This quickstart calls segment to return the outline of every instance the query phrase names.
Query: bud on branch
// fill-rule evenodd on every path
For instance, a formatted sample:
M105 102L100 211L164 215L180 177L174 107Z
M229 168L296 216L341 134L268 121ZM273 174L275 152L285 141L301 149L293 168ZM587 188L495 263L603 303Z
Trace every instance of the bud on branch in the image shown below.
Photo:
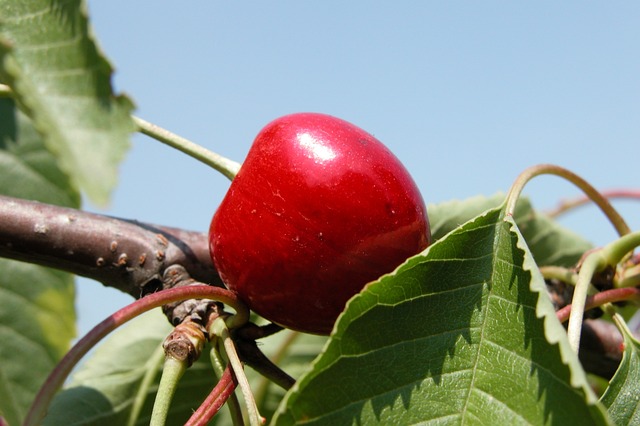
M182 265L194 279L207 284L222 285L209 255L207 234L153 225L95 214L82 211L4 196L0 196L0 257L8 258L55 268L69 272L98 281L109 287L114 287L137 298L161 288L161 280L164 270L171 265Z

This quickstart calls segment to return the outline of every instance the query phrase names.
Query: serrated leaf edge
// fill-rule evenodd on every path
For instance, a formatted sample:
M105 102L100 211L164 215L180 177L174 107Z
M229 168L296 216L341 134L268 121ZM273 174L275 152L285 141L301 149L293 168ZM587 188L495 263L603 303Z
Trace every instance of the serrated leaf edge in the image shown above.
M531 273L530 290L538 295L536 307L536 317L542 319L545 336L549 344L558 345L562 362L570 369L570 385L574 388L583 392L586 403L594 408L599 415L604 424L613 425L605 408L589 384L586 373L581 364L576 353L571 349L565 329L557 318L556 313L547 291L544 279L531 253L525 240L512 216L505 213L504 205L502 211L504 221L510 225L510 231L517 235L516 247L524 252L523 270Z
M75 172L76 168L69 152L65 155L63 151L68 151L64 149L66 139L60 131L48 105L42 102L43 95L32 82L31 78L26 78L23 69L12 55L13 43L0 33L0 60L6 73L5 77L9 79L9 83L15 94L15 100L20 109L31 118L34 127L42 136L46 146L53 155L57 157L61 168L70 178L71 185L77 190L88 189L89 185L85 185L81 176ZM113 74L114 68L99 45L89 22L88 9L85 0L81 0L78 12L86 21L86 38L94 47L98 60L110 78ZM130 115L135 107L131 99L123 94L115 95L111 87L111 101L125 112L129 118L128 133L135 131L136 127ZM109 197L110 190L116 185L117 177L114 171L102 189L84 192L99 205L105 205ZM121 149L113 159L118 163L123 159L130 146L130 141Z
M582 389L585 393L588 404L594 404L598 399L588 383L586 374L575 352L570 348L565 329L557 318L555 310L548 295L547 290L544 284L544 279L537 265L530 254L528 246L518 227L513 218L509 215L505 215L503 220L510 225L510 232L517 234L517 247L525 253L523 264L523 269L532 275L530 290L538 294L538 299L536 307L536 317L544 320L545 336L549 344L558 345L563 363L569 367L571 372L571 386L575 388Z

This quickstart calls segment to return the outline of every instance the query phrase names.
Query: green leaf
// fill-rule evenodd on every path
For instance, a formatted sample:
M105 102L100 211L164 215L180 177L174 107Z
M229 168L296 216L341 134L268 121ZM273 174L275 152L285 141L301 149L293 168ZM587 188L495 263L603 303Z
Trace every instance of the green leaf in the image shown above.
M350 301L344 314L340 317L324 353L316 359L312 370L301 379L283 401L273 422L277 425L303 424L409 424L433 422L439 424L607 424L605 413L591 390L578 360L569 347L564 329L556 318L542 278L523 239L514 223L497 207L463 225L435 243L424 253L409 260L394 272L369 285L363 292Z
M601 401L608 409L609 415L616 425L635 425L640 424L640 343L631 335L626 327L622 327L622 332L625 346L621 363L601 399Z
M515 218L520 231L524 237L538 266L546 266L551 265L556 266L571 267L575 266L586 252L593 248L592 244L587 241L580 235L561 226L556 222L540 212L534 210L528 200L524 199L519 201L516 211Z
M75 309L74 304L75 290L73 277L69 274L24 263L0 259L0 348L0 412L10 424L20 424L40 387L53 367L66 352L75 334ZM8 195L74 207L79 205L79 194L70 187L68 177L57 168L55 159L47 149L24 115L15 110L12 100L0 99L0 193Z
M68 274L45 268L18 262L0 259L0 341L0 403L0 410L10 424L20 424L40 387L48 374L67 351L71 340L75 335L74 292L73 280Z
M73 188L67 175L59 169L56 159L46 148L40 136L35 130L27 117L15 108L14 102L10 99L0 99L0 194L27 199L36 200L50 204L73 207L78 208L80 204L80 196Z
M62 425L66 424L83 425L148 425L164 359L161 347L163 341L172 329L160 310L156 309L134 320L116 331L102 343L73 376L71 382L54 400L43 425ZM181 379L171 406L167 424L183 424L215 385L217 381L206 352L190 367ZM143 402L139 417L130 419L136 397ZM148 374L151 379L149 386L143 386L144 379Z
M481 214L502 204L505 198L505 194L499 193L489 197L480 195L461 200L451 200L436 204L429 204L427 209L433 241L436 241L465 223Z
M529 201L525 198L518 202L515 217L520 230L525 239L534 258L539 266L551 265L569 267L574 266L586 251L591 249L592 245L579 235L562 227L546 216L534 210ZM438 204L428 205L428 211L433 239L438 240L462 224L484 212L500 205L504 200L505 196L501 193L490 197L478 196L463 200L454 200Z
M125 96L115 96L110 82L112 67L99 51L90 34L85 2L80 0L65 1L35 0L1 0L0 5L0 77L11 86L20 105L32 119L37 129L44 137L46 145L58 158L61 169L70 176L74 187L83 189L93 201L100 205L105 205L117 179L117 168L129 146L129 135L135 128L129 114L134 106Z

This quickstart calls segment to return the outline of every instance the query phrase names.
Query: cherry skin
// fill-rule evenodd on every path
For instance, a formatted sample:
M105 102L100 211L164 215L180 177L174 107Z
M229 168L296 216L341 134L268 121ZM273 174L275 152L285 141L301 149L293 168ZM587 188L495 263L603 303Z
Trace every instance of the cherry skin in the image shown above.
M279 118L270 123L257 135L245 161L212 219L209 235L210 253L224 284L235 293L254 311L269 320L287 328L315 334L328 334L348 300L368 283L393 270L409 257L425 249L430 242L430 231L424 201L409 173L394 155L379 141L363 130L341 119L319 113L298 113Z

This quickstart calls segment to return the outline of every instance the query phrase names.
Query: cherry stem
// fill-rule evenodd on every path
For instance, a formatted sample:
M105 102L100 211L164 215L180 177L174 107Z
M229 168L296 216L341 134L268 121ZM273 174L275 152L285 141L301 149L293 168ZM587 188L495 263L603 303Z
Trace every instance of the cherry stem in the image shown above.
M237 383L230 366L226 361L223 348L221 348L220 339L216 339L210 351L210 359L215 372L221 378L227 368L234 378L234 386L233 390L235 390ZM235 426L243 426L244 424L242 408L235 392L231 392L226 402L228 408L232 423Z
M185 360L180 360L172 356L166 356L162 374L152 411L150 422L150 426L165 426L171 402L177 388L180 379L186 371L189 363Z
M137 127L140 132L182 152L217 170L231 180L236 176L241 166L241 164L213 152L187 139L147 121L135 116L131 116Z
M222 288L205 285L193 285L164 290L150 294L117 311L94 327L91 331L78 341L56 366L47 378L36 397L24 421L24 426L34 426L40 424L52 399L80 359L103 338L118 327L147 311L169 303L190 299L210 299L219 301L232 307L237 313L229 318L230 327L246 323L249 319L249 310L237 297L234 293Z
M557 207L546 212L546 215L551 218L555 218L574 209L587 204L592 200L588 197L583 196L572 199L561 201ZM601 192L602 196L609 200L618 199L630 199L640 201L640 190L636 189L614 189Z
M508 192L505 209L507 215L513 216L516 204L525 185L532 179L537 176L546 174L555 175L563 178L574 184L580 189L599 207L615 228L619 235L629 234L631 230L624 220L605 197L590 184L581 177L566 169L556 165L548 164L541 164L529 168L522 172L516 179Z
M211 325L210 334L220 339L223 343L224 347L229 363L236 378L244 399L249 419L250 426L262 426L263 420L259 413L257 406L242 364L235 348L234 342L231 338L227 325L222 318L217 318Z
M218 171L231 180L236 176L241 166L241 164L209 150L189 140L159 126L135 116L130 116L140 132L182 152L196 159ZM14 93L10 86L4 84L0 84L0 97L13 97Z
M207 397L196 411L192 415L185 424L185 426L203 426L208 424L209 422L233 394L236 385L229 365L223 371L218 382Z
M603 291L587 298L585 305L585 310L592 309L610 303L633 300L636 301L640 301L640 289L636 288L619 288ZM557 317L560 322L566 322L569 318L572 310L572 306L571 304L559 309L556 313Z
M579 271L572 301L572 305L567 332L570 346L578 353L584 312L589 288L594 274L601 271L610 266L616 265L629 253L640 244L640 232L635 232L623 236L599 250L594 251L587 255Z

